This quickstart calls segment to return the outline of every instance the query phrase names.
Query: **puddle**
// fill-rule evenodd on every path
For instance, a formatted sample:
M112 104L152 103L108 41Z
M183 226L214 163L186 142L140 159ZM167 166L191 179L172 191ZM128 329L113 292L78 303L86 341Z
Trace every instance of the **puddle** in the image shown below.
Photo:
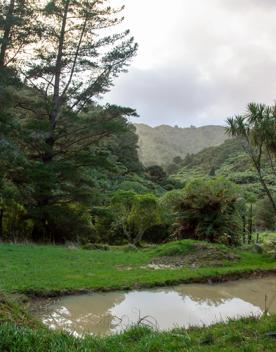
M178 327L184 327L209 325L219 322L246 316L261 316L266 308L272 313L276 313L276 277L268 277L263 279L243 280L214 285L200 284L179 285L175 287L143 290L126 292L120 291L71 296L64 297L56 300L42 300L33 302L31 312L52 329L62 329L79 336L85 333L100 335L106 335L120 332L134 324L140 323L161 330L166 330Z

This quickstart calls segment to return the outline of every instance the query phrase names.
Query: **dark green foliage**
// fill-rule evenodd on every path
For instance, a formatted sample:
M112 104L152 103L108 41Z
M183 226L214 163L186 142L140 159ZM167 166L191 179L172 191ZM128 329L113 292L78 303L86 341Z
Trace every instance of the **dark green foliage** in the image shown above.
M143 237L143 240L150 243L158 243L156 244L162 243L168 241L170 234L170 228L168 224L165 223L154 225L153 226L145 230Z
M184 256L194 251L195 245L195 241L190 240L186 240L184 241L177 241L171 242L159 247L156 251L157 256Z
M12 66L22 59L22 54L26 46L34 42L39 39L42 29L37 20L39 13L35 1L31 0L11 0L7 1L1 0L0 3L0 67L2 71L4 67Z
M222 178L215 178L211 179L198 179L188 184L185 188L182 199L176 206L178 213L178 222L179 224L178 235L183 238L190 238L228 244L238 244L242 226L241 222L240 213L239 191L233 183Z
M252 163L245 152L239 139L226 140L221 146L207 148L196 154L187 156L184 160L181 167L177 173L169 178L174 180L178 180L183 183L187 182L196 177L211 176L210 171L215 171L215 176L223 176L228 178L235 183L241 185L243 191L251 193L258 198L263 198L265 194L259 182L257 173ZM268 162L264 160L264 168L263 170L267 184L269 184L271 189L276 189L276 182L275 177Z
M107 251L109 250L109 246L104 244L94 243L87 243L83 245L82 244L82 249L89 250L96 250Z
M116 155L117 161L123 165L126 169L126 173L132 172L133 173L142 173L143 169L142 165L139 160L137 151L138 147L137 142L138 144L138 137L135 132L135 128L132 124L128 124L126 130L121 133L114 136L113 140L110 144L110 149L113 155Z
M10 162L14 159L9 159L8 164L2 159L3 167L7 166L5 184L11 184L28 217L34 222L32 240L39 240L61 242L74 239L78 240L81 233L86 239L90 239L88 233L91 229L89 217L89 206L96 202L99 195L101 185L109 174L115 174L128 172L128 165L116 162L116 155L112 155L108 145L118 132L123 142L125 130L128 135L128 126L124 117L119 113L127 110L109 106L104 108L97 107L77 116L73 120L64 118L62 122L59 141L53 149L54 156L49 163L43 160L47 149L47 143L40 139L36 139L34 132L39 133L41 125L37 125L28 116L26 125L22 126L22 131L18 131L9 135L10 140L16 145L21 145L22 161L18 160L14 166ZM68 128L73 131L78 128L79 135L71 138L70 142L63 143L63 138L67 133ZM135 151L135 144L128 149ZM21 117L20 124L25 121ZM139 163L136 154L136 162ZM24 219L20 218L18 223Z
M256 203L254 211L256 228L259 230L275 230L276 228L276 216L273 208L270 201L266 198L260 200Z
M146 173L149 178L151 181L156 183L161 184L165 181L167 176L165 171L161 167L157 165L152 165L154 166L151 166L146 169Z
M132 172L140 172L142 168L137 157L137 137L134 132L134 128L127 120L129 116L136 116L135 110L112 105L99 106L94 102L95 98L109 90L114 77L125 70L129 61L136 52L137 46L128 31L119 34L107 35L105 29L120 23L121 19L116 16L121 12L106 5L106 1L54 1L35 3L28 1L11 0L7 5L0 3L4 7L0 19L0 43L2 63L0 63L0 122L1 126L0 145L0 183L1 237L8 240L18 240L25 238L35 241L63 242L67 240L82 241L97 241L97 232L92 224L91 207L103 202L103 190L107 191L112 188L112 178L119 175L126 175ZM12 59L12 70L10 67L12 54L17 51L17 47L27 48L30 55L23 55L20 60ZM20 81L19 77L24 77L24 81Z
M222 144L218 146L206 148L196 154L188 154L185 158L181 164L183 168L191 168L199 167L207 173L213 168L216 169L222 168L221 167L229 157L234 158L235 156L239 156L243 154L243 150L238 139L232 139L226 141ZM235 171L244 171L250 164L250 162L245 163L247 164L235 165ZM239 168L243 166L243 169Z

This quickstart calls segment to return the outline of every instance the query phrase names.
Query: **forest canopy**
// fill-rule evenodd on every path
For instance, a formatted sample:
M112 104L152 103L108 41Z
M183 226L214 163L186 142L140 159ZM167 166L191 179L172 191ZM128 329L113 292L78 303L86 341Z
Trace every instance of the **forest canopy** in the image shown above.
M256 227L275 228L275 107L250 104L246 115L228 120L228 133L233 138L218 146L201 150L207 145L216 145L226 140L225 129L219 126L185 129L165 127L148 130L145 136L149 146L155 145L166 160L166 171L162 168L154 153L155 164L143 166L138 157L138 136L130 118L138 117L134 108L100 103L100 98L111 89L115 78L126 71L139 47L128 30L116 33L117 26L123 22L122 8L111 8L106 0L57 0L45 1L23 0L0 0L0 229L0 240L63 243L70 241L83 244L99 243L139 245L145 238L148 242L160 242L178 238L190 238L235 245ZM170 142L175 152L181 144L187 153L187 142L192 140L200 136L206 141L197 145L198 154L175 155L168 151ZM265 212L261 208L267 201L271 204ZM146 125L135 125L141 132ZM190 134L187 140L183 141L183 134Z

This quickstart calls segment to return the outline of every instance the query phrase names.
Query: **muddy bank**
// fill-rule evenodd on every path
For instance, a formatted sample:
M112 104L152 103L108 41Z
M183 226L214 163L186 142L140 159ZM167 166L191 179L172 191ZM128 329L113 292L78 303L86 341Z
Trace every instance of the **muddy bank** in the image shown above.
M234 281L242 279L252 279L263 278L272 275L276 275L276 269L270 269L266 270L262 269L254 270L249 269L244 271L236 272L231 272L219 274L206 275L198 277L191 277L186 279L170 280L165 280L161 282L147 283L140 283L132 285L124 285L109 287L102 287L90 289L88 288L73 289L53 290L48 291L46 290L25 290L14 292L25 295L30 299L51 298L55 298L64 296L84 294L93 293L93 292L98 293L103 292L101 293L116 291L127 291L135 289L151 288L155 288L183 284L202 283L211 284L221 283L229 281Z

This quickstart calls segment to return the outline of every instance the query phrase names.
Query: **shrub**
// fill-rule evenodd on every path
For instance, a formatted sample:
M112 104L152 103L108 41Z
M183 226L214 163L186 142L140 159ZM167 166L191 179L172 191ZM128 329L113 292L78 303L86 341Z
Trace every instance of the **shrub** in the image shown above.
M137 245L142 239L146 230L156 225L161 224L161 214L159 205L156 196L150 193L144 194L139 194L129 191L118 191L114 193L111 203L114 219L113 225L121 228L124 234L125 238L127 238L129 242Z
M273 208L268 198L264 198L266 199L259 200L256 205L255 214L255 221L256 227L260 230L275 230L276 226L276 216Z
M143 236L143 240L144 240L150 243L161 243L166 241L169 237L169 226L166 224L156 224L151 227L147 229L146 230Z
M110 249L108 245L95 243L87 243L82 246L82 249L89 250L95 250L108 251Z
M180 238L190 238L228 244L238 244L239 238L242 228L242 223L240 215L241 205L240 199L237 187L231 182L223 178L214 178L212 179L198 179L193 181L187 185L184 191L182 200L176 204L178 223L178 234Z

